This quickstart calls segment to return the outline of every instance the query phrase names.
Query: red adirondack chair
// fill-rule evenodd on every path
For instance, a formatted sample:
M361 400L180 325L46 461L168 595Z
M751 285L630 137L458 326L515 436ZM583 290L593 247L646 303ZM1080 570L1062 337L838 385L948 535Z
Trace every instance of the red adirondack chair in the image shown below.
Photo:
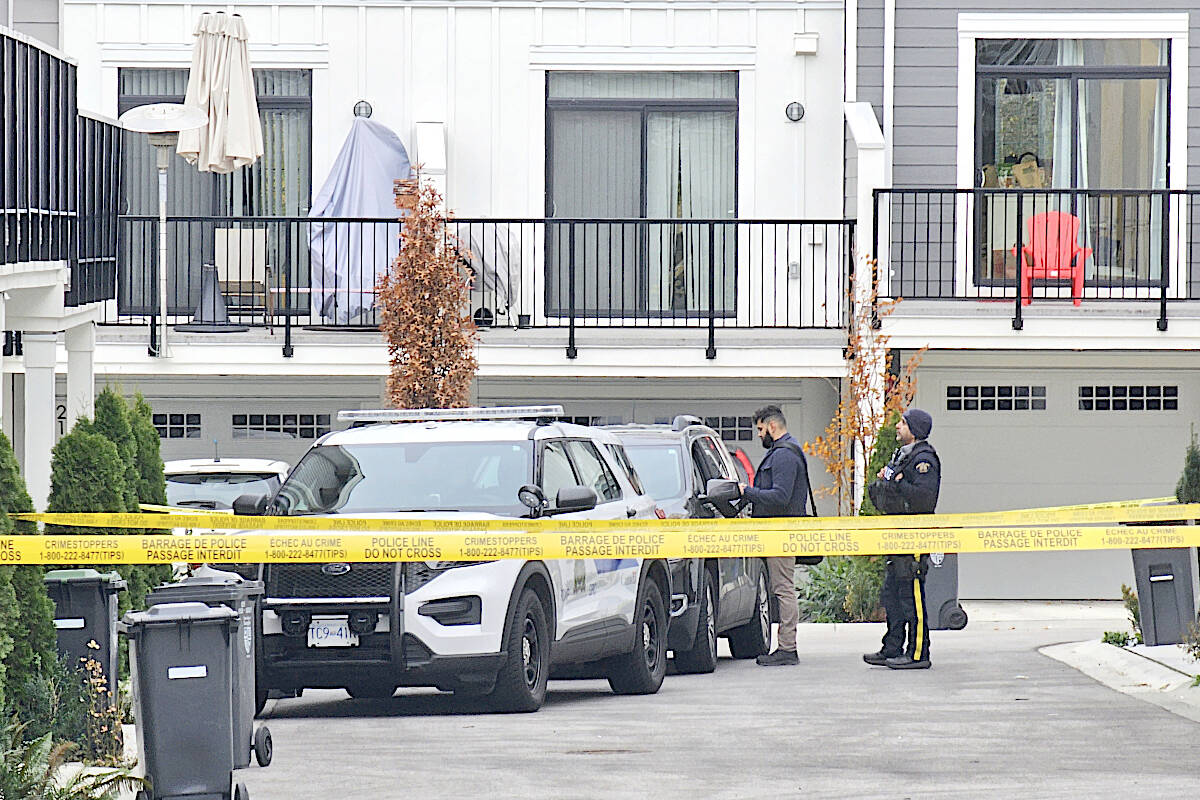
M1092 249L1077 244L1081 222L1074 214L1057 211L1049 211L1033 215L1026 221L1027 235L1020 260L1020 275L1023 304L1028 305L1031 301L1032 279L1070 279L1072 283L1072 296L1075 307L1081 304L1086 260L1093 253ZM1016 246L1009 250L1016 256Z

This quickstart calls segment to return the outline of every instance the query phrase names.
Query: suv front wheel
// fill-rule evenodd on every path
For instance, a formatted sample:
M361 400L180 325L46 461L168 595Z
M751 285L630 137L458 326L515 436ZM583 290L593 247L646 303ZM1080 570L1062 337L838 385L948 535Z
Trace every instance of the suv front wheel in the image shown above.
M633 649L628 653L613 658L608 678L611 688L616 694L652 694L657 692L662 683L666 672L667 635L667 616L661 592L654 578L647 577L639 592L634 618L635 632Z
M756 593L753 617L746 623L730 632L729 641L731 652L734 658L741 659L754 658L769 651L771 636L770 596L766 565L761 561L756 580Z
M706 569L703 571L702 592L699 602L700 611L693 646L690 650L675 653L674 660L677 672L682 674L699 673L710 673L715 670L717 662L717 641L715 595L715 583L712 572Z
M546 696L550 654L550 636L546 613L540 598L532 588L523 588L506 633L506 658L499 672L491 698L493 708L500 712L530 712L539 710Z

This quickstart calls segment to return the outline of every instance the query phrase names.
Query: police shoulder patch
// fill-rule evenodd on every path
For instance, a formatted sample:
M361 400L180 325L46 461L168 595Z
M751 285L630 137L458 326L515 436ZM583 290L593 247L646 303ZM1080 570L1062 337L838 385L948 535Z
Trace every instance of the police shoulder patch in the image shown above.
M928 462L921 462L916 465L917 472L924 474L928 472L930 465Z

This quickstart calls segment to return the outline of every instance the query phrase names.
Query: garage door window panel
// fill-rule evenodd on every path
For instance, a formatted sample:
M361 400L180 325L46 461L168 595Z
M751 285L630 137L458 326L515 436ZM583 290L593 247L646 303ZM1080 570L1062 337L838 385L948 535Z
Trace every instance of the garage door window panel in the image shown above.
M1037 411L1046 409L1046 386L1013 385L963 386L957 385L946 387L946 411Z

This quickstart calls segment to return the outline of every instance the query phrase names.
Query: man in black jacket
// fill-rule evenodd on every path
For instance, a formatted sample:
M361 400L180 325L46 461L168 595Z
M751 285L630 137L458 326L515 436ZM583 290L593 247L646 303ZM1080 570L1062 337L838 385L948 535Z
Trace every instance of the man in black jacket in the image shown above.
M885 577L881 593L881 602L886 612L887 628L880 651L864 655L863 660L868 664L896 669L925 669L930 667L928 619L925 598L925 577L929 564L927 555L898 554L887 556ZM932 429L932 418L927 412L913 408L905 412L897 425L897 434L901 446L868 487L870 499L877 509L886 514L925 514L934 512L940 488L940 461L935 449L926 441Z
M755 411L754 422L763 445L768 451L756 471L753 486L743 488L741 506L752 504L751 517L784 517L805 516L809 497L809 482L806 460L799 443L787 431L785 418L779 406L771 405ZM776 651L757 657L757 664L764 666L797 665L796 636L799 617L798 597L795 584L795 556L766 558L771 588L779 603L779 620Z

